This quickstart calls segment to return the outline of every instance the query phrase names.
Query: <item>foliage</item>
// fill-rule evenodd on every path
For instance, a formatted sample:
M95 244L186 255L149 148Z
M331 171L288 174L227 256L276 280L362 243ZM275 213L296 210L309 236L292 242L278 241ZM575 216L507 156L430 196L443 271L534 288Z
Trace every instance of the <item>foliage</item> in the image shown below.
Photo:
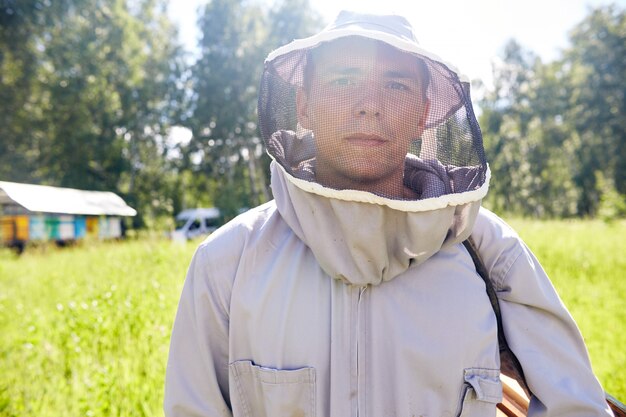
M257 90L256 73L264 58L263 42L265 31L259 6L245 7L242 2L229 0L216 0L209 2L200 18L200 26L203 30L201 45L201 56L192 68L192 78L194 85L194 109L190 122L194 135L191 145L204 156L197 170L207 178L222 178L215 188L216 203L227 212L236 211L237 201L245 200L245 194L259 202L259 196L252 196L239 188L248 184L243 163L244 146L256 137L256 125L255 114ZM255 157L256 146L253 142L254 152L246 152L247 157Z
M169 125L177 119L180 92L176 85L182 71L182 50L173 42L176 32L164 15L165 4L158 0L127 1L73 0L46 2L32 0L28 2L4 2L0 12L3 22L0 40L1 93L0 104L0 179L96 190L111 190L126 196L140 211L139 223L159 209L160 195L149 195L167 182L162 146Z
M180 245L153 237L118 243L92 243L74 248L30 250L18 257L7 251L0 251L0 366L0 416L47 417L62 415L112 416L161 416L163 385L170 333L185 272L197 242ZM626 343L626 313L624 309L626 286L623 276L626 264L622 254L626 252L626 225L623 221L607 224L600 221L542 221L514 220L513 224L537 255L578 323L586 340L595 370L606 390L624 402L626 398L626 352L622 348Z
M280 42L308 34L319 27L319 18L311 10L307 0L282 0L268 13L258 3L235 0L211 0L203 7L198 23L202 31L199 59L191 66L184 52L176 42L176 30L166 16L167 0L63 0L52 2L27 0L22 2L4 2L0 4L0 164L0 179L97 190L110 190L121 194L140 212L133 226L155 227L160 216L169 216L185 207L219 205L228 218L243 207L256 205L269 199L266 176L268 161L257 133L256 120L257 87L265 55ZM190 143L177 143L169 134L173 124L186 126L194 132Z
M626 59L626 10L613 6L596 9L573 30L571 36L573 46L567 53L564 60L570 69L570 81L572 85L570 106L572 107L571 119L576 129L586 141L579 151L582 170L576 179L581 186L598 189L592 173L596 170L602 170L621 195L626 195L626 117ZM582 211L590 212L597 208L599 202L597 196L595 200L583 199L580 203ZM600 194L596 192L594 197Z
M200 57L193 66L191 80L193 86L192 113L187 122L193 133L193 138L185 152L202 155L198 163L185 166L187 170L194 173L194 182L205 184L204 189L210 192L211 200L228 216L235 215L238 208L255 206L269 199L268 185L266 180L267 160L263 153L264 149L258 134L256 109L259 83L265 57L274 48L294 38L307 35L319 27L319 18L311 11L308 0L284 0L276 5L268 14L259 5L238 0L211 0L202 11L199 20L202 36L200 43Z
M507 43L501 63L494 68L494 87L481 102L481 118L486 150L493 174L492 192L486 201L494 210L512 212L525 215L551 217L592 216L598 213L603 191L597 181L596 172L603 172L622 198L626 195L626 172L625 166L626 132L624 98L626 94L626 69L623 58L626 53L626 13L613 5L595 10L572 31L572 45L560 60L546 64L514 41ZM616 210L615 215L624 215Z
M611 179L607 179L601 171L596 171L596 181L600 194L600 201L598 211L598 217L608 222L612 222L617 218L626 217L626 199L623 195L618 193Z

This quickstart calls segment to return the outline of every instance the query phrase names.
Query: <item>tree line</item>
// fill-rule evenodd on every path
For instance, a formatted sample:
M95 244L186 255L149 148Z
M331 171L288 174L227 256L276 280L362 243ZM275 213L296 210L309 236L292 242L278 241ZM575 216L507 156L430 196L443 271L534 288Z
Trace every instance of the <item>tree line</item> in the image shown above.
M613 4L593 10L569 32L570 45L558 60L544 63L534 54L512 40L505 47L501 62L494 69L494 88L486 93L480 104L482 112L480 119L485 145L493 176L490 192L486 203L496 210L538 217L588 217L599 216L608 219L626 216L626 12Z
M217 205L229 216L239 208L254 205L269 198L264 173L268 163L262 154L256 126L256 95L264 58L270 51L286 41L310 34L321 26L321 17L309 8L308 0L279 0L269 12L260 4L238 0L210 0L201 9L196 23L202 32L195 61L177 40L177 29L167 17L168 0L8 0L0 3L0 179L4 180L117 192L140 213L134 220L134 227L154 227L156 222L186 207ZM171 126L185 126L193 132L190 142L176 142L170 134Z
M319 30L324 23L307 0L277 0L270 8L258 2L235 0L210 0L199 9L197 24L201 32L196 55L191 56L177 40L177 29L167 17L168 0L10 0L0 3L0 179L4 180L118 192L140 213L134 220L134 227L159 227L159 219L166 219L183 208L216 205L229 217L243 207L251 207L272 198L268 187L268 159L259 136L256 117L258 86L265 56L276 47ZM545 63L513 41L506 46L501 62L494 66L494 86L486 91L478 104L486 149L492 169L492 186L486 204L497 211L536 216L624 216L626 212L626 114L624 104L626 89L626 26L624 10L611 6L595 9L571 31L571 44L558 61ZM171 133L173 126L183 126L191 130L190 140L177 140Z

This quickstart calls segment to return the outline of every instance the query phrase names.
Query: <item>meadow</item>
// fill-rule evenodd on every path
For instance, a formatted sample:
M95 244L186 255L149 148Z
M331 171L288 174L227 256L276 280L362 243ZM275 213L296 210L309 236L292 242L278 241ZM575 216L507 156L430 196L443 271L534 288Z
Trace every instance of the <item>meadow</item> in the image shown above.
M29 248L20 258L7 250L0 251L0 416L161 416L163 385L170 331L188 263L198 242L183 244L152 238L109 243L91 242L68 248ZM626 282L624 278L626 271L626 221L608 224L597 221L542 221L515 220L511 221L542 262L566 304L579 324L589 348L594 368L606 390L622 401L626 401Z

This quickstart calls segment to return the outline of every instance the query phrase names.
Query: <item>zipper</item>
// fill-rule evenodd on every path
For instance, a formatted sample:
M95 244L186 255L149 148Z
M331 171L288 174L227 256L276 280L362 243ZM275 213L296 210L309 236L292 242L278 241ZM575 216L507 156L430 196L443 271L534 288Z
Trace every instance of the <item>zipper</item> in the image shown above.
M365 374L362 370L364 361L364 356L365 342L362 340L365 332L364 313L362 306L361 307L367 286L358 287L358 292L356 306L356 368L356 402L356 416L361 417L361 407L362 401L365 397L365 382L363 379Z

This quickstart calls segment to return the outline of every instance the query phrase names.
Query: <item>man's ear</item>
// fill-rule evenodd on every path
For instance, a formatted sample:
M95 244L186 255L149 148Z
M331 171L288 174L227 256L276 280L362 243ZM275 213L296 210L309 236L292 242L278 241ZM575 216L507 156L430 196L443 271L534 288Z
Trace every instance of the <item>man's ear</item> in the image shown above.
M305 129L310 129L310 123L309 108L308 97L307 92L302 87L297 90L296 95L296 105L297 119L299 124Z

